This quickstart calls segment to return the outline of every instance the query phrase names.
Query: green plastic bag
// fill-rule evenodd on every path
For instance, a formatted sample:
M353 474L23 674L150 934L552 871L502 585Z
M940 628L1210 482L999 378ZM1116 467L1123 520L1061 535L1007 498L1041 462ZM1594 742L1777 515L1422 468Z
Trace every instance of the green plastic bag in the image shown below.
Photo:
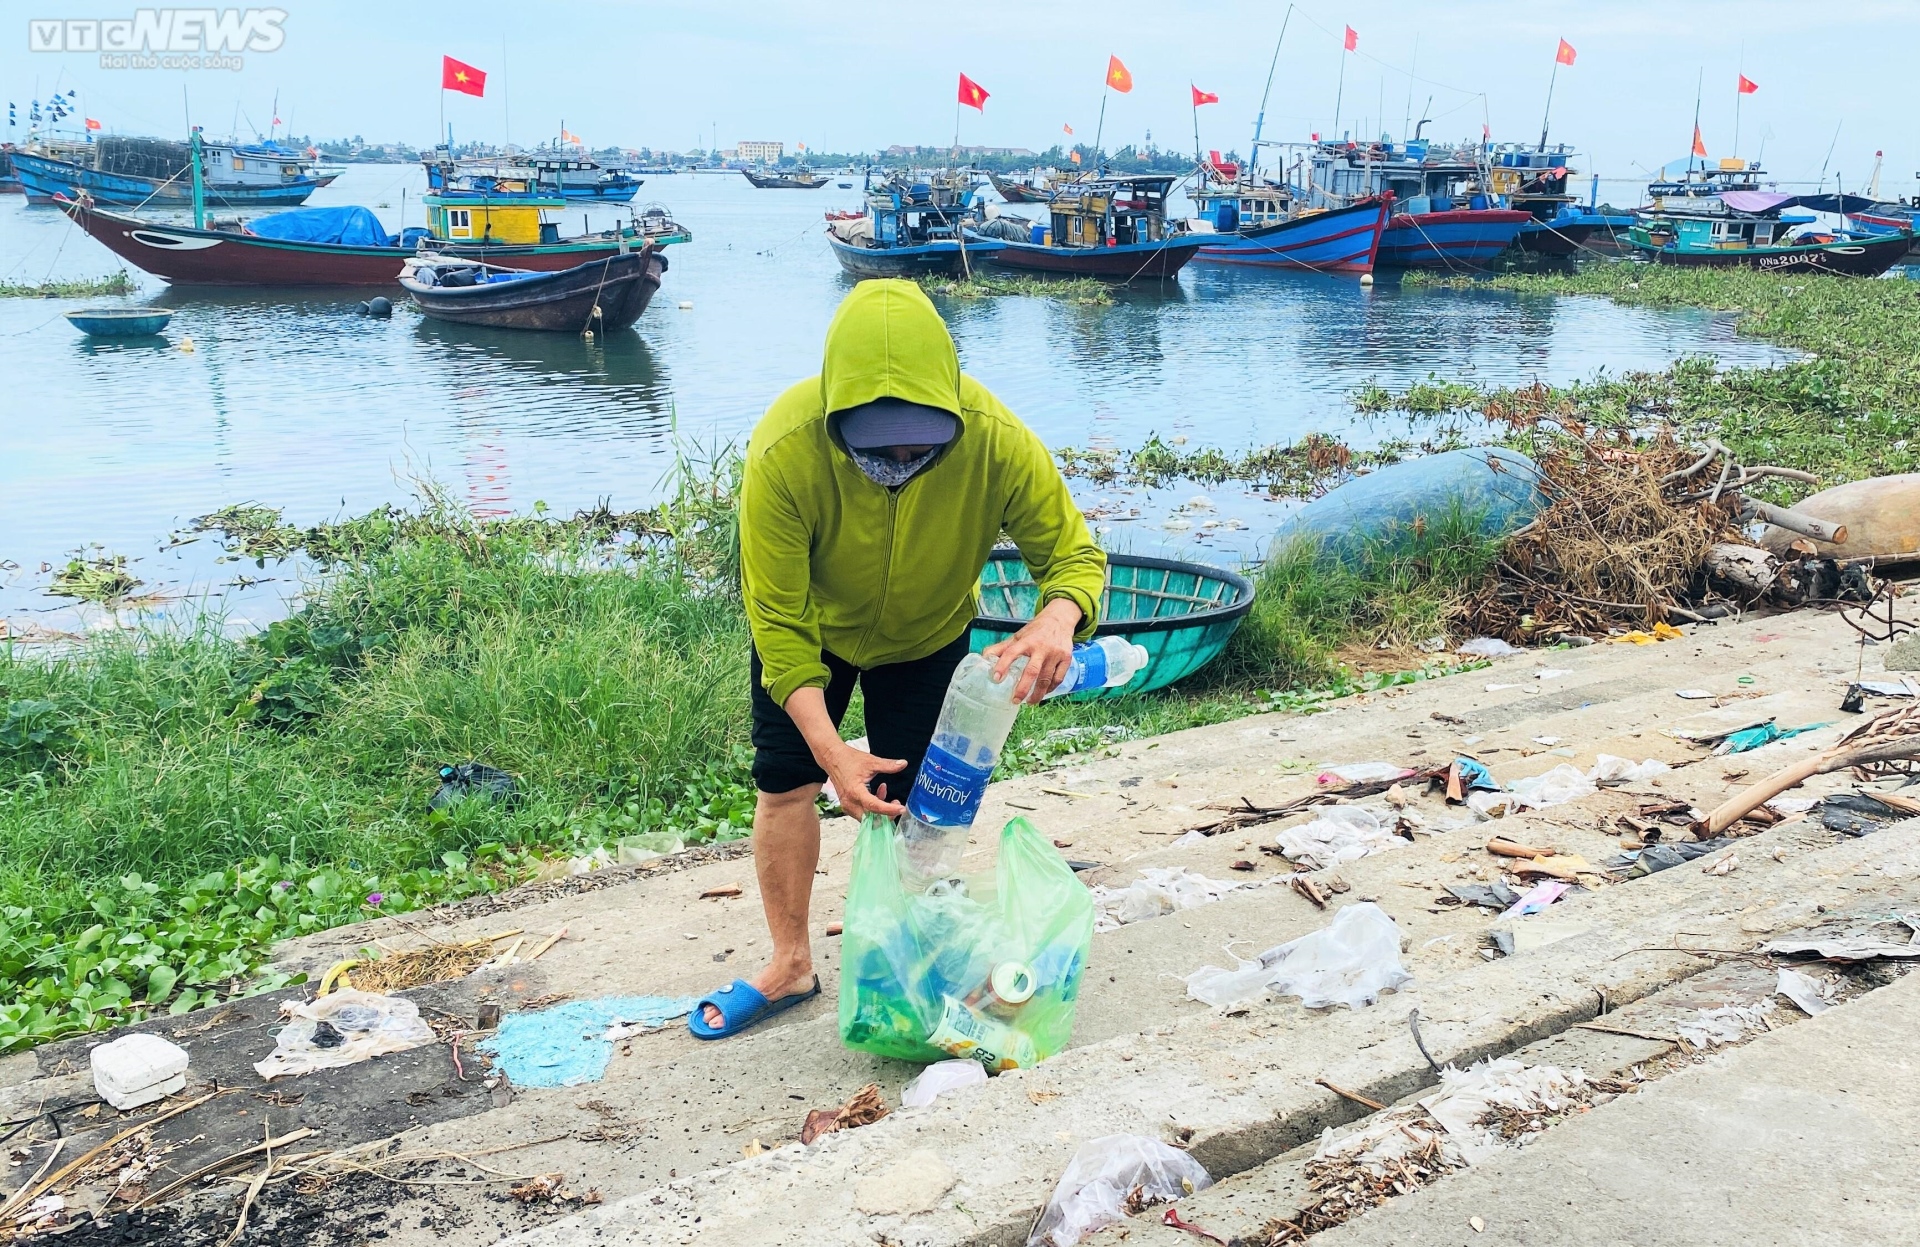
M941 879L922 892L909 892L902 879L896 830L891 819L869 815L857 838L843 929L839 1024L844 1044L882 1056L925 1063L955 1057L979 1060L989 1071L1031 1067L1062 1049L1070 1037L1080 981L1089 955L1094 919L1092 898L1051 844L1022 817L1005 826L994 874Z

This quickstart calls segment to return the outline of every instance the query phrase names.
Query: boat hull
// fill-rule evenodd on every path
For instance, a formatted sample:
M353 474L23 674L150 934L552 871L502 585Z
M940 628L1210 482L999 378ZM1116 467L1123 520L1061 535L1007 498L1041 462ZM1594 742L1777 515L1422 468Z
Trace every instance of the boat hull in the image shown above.
M1654 246L1635 238L1633 248L1656 263L1688 267L1745 267L1774 272L1815 272L1871 277L1881 274L1905 257L1914 241L1914 235L1898 234L1868 240L1760 248L1703 250L1683 250L1667 246Z
M62 161L16 152L11 159L30 203L54 203L57 197L74 198L81 190L100 203L127 206L191 207L193 196L190 178L164 180L100 172ZM270 186L231 186L214 183L203 187L203 199L209 207L281 207L302 205L321 184L316 178L305 178Z
M1897 216L1867 212L1846 215L1845 219L1850 228L1860 233L1878 237L1904 232L1913 234L1914 240L1910 248L1910 254L1920 253L1920 218L1909 215Z
M1592 239L1602 228L1601 223L1557 220L1541 221L1537 220L1521 227L1514 244L1519 250L1532 254L1555 257L1569 257L1589 248Z
M1363 273L1372 272L1388 215L1388 203L1381 201L1297 217L1293 220L1236 235L1226 235L1201 247L1195 258L1200 261L1280 268L1301 268L1321 271Z
M645 310L660 285L665 266L661 256L650 248L552 273L544 273L518 281L466 287L429 286L409 277L399 279L421 312L430 318L455 323L551 332L612 332L630 327Z
M562 185L561 192L564 198L570 201L589 202L626 203L634 199L642 183L638 180L625 183L599 184L583 186Z
M594 238L569 242L517 245L483 244L456 244L427 239L420 250L434 255L482 261L504 267L548 272L561 271L622 253L619 240ZM635 245L630 242L627 250L634 251Z
M319 285L386 286L395 282L410 253L395 247L367 247L336 244L295 242L159 223L66 201L61 206L84 232L132 265L169 282L184 285L301 286Z
M1390 217L1379 248L1377 265L1384 268L1448 268L1485 266L1515 241L1522 227L1534 218L1521 210L1488 208L1484 209L1457 209L1413 215L1399 212Z
M1007 241L989 259L993 265L1011 269L1126 281L1141 278L1168 279L1177 275L1204 243L1203 237L1185 236L1158 242L1105 247L1063 247ZM969 232L970 246L976 237Z
M989 180L994 189L1009 203L1046 203L1051 201L1052 195L1017 182L1008 181L989 171Z
M824 177L780 175L762 175L743 170L742 173L753 186L764 189L816 189L827 185L828 179Z
M836 258L846 273L857 278L916 277L926 275L950 275L962 273L967 265L983 263L1004 248L1005 244L997 240L967 241L965 263L958 243L944 241L908 247L872 248L849 245L829 235L829 241Z

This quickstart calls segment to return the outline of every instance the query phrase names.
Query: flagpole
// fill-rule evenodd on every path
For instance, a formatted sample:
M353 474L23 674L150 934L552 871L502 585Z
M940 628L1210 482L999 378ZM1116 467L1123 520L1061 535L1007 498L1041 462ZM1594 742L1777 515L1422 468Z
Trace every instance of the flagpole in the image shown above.
M1697 153L1696 149L1701 146L1700 139L1699 122L1701 95L1704 81L1704 67L1701 67L1697 83L1693 133L1690 140L1688 173L1689 177L1694 170L1694 163Z
M1344 84L1344 67L1348 53L1343 44L1336 98L1336 110L1333 128L1336 143L1341 136L1340 127L1340 118Z
M1197 90L1190 83L1190 94L1193 100L1192 108L1193 118L1193 127L1195 146L1196 165L1201 164L1201 154L1200 139L1198 131L1198 105L1197 94L1191 94Z
M1733 143L1734 156L1738 157L1742 98L1743 92L1740 87L1744 81L1744 44L1742 44L1742 53L1740 59L1740 69L1736 84L1736 118L1735 135Z
M1260 110L1257 116L1249 162L1248 176L1251 181L1259 161L1259 151L1264 123L1264 118L1272 83L1277 67L1277 61L1294 5L1290 4L1283 18L1282 29L1276 43L1261 101Z
M1103 132L1105 105L1109 91L1103 83L1103 93L1096 130L1096 142L1094 150L1094 175L1098 176L1100 165L1101 137Z
M1560 62L1557 51L1546 100L1546 106L1543 116L1542 131L1538 151L1544 153L1547 141L1551 104L1555 82L1557 81L1557 69Z
M503 146L511 148L510 132L510 100L507 89L503 82L501 90L503 109ZM507 60L507 42L503 32L502 41L501 75L504 79Z

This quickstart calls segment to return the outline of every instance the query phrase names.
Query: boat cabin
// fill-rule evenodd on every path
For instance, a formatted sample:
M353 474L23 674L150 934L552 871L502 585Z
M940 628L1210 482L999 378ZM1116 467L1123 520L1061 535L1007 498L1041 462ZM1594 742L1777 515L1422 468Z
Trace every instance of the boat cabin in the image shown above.
M868 194L867 213L875 245L882 247L906 247L955 238L963 217L969 211L975 187L969 183L951 183L939 181L913 182L895 180Z
M1165 212L1168 191L1175 178L1157 175L1099 178L1058 186L1050 203L1051 219L1048 244L1063 247L1095 247L1159 242L1168 235Z
M1422 138L1402 143L1323 142L1310 146L1304 165L1308 179L1306 186L1294 188L1300 200L1315 207L1343 207L1369 196L1393 194L1397 212L1416 214L1499 206L1487 189L1488 173L1479 147L1437 148Z
M546 213L566 209L567 201L561 196L497 195L476 191L443 190L424 196L428 229L434 239L451 242L520 245L560 242L558 221L548 219Z
M1652 208L1657 210L1670 206L1688 211L1696 210L1699 200L1716 198L1728 192L1744 192L1759 191L1765 175L1758 162L1729 157L1712 164L1702 163L1698 168L1690 168L1679 180L1651 182L1647 188Z
M1651 216L1634 229L1650 246L1663 247L1673 244L1684 251L1735 250L1772 246L1785 240L1787 232L1798 220L1730 213L1723 216Z
M1571 153L1566 144L1544 149L1526 145L1504 144L1494 147L1489 154L1488 183L1491 189L1509 207L1529 212L1538 219L1550 219L1563 207L1575 203L1576 197L1567 191L1568 180L1573 171L1569 166Z

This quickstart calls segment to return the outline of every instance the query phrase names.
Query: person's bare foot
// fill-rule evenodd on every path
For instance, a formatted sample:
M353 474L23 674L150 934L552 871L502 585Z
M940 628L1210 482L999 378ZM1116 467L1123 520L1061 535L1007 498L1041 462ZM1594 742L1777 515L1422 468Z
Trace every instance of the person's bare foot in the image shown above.
M804 963L797 968L790 964L776 963L765 968L745 980L771 1002L799 992L810 990L813 985L814 973L810 963ZM715 1006L710 1004L703 1007L702 1018L708 1028L718 1028L724 1024L725 1018Z

